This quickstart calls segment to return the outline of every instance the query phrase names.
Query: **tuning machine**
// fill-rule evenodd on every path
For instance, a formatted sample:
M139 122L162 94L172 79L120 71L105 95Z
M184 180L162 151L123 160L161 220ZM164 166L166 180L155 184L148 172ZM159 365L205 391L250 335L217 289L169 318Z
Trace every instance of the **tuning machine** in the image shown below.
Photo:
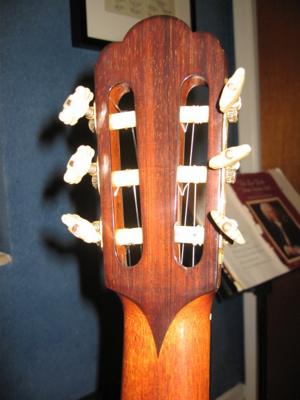
M222 214L216 210L212 210L210 213L211 218L216 226L220 231L225 238L225 239L228 238L233 241L239 244L245 244L245 240L243 236L238 228L238 223L233 219L231 219Z
M242 104L240 95L245 81L245 70L239 67L232 76L227 81L222 91L219 102L220 111L224 114L223 121L223 128L222 133L223 139L222 146L223 150L210 159L208 164L211 169L224 169L224 173L222 183L220 205L220 210L214 210L210 211L210 216L213 223L225 239L241 244L245 243L243 236L238 228L238 223L233 219L228 218L224 213L225 207L225 201L224 182L229 183L234 183L236 179L236 173L240 166L240 160L247 156L251 151L251 147L247 144L226 148L228 137L228 124L237 122L238 118L238 114L241 108ZM219 249L222 249L221 244Z
M95 132L95 116L94 105L90 107L90 102L93 100L94 96L90 89L82 86L78 86L73 94L69 95L65 101L63 105L63 110L59 114L59 118L64 124L73 126L77 123L80 118L85 117L89 120L88 121L89 129L93 132Z
M94 187L97 187L97 164L91 162L95 152L90 146L81 145L71 157L67 165L67 170L64 176L65 183L76 184L80 182L84 175L88 173L92 176L92 183ZM101 220L99 221L90 222L82 218L76 214L64 214L61 218L62 222L67 226L69 231L76 237L87 243L95 243L102 246L102 225Z
M229 78L224 87L219 101L219 107L221 111L225 114L228 121L231 122L237 122L238 118L238 114L241 108L242 104L240 95L244 84L245 78L245 68L238 68L233 75Z
M87 243L94 243L102 246L102 224L101 220L97 221L91 222L83 218L76 214L63 214L61 218L62 222L66 225L69 231L76 237L82 240Z
M92 184L97 190L98 186L98 168L97 163L93 163L92 160L95 154L95 152L93 148L87 145L82 145L78 147L76 152L72 155L67 164L67 169L64 175L64 182L71 184L78 184L86 174L90 174L92 178Z
M76 124L80 118L85 117L89 120L89 127L91 131L95 132L95 116L94 105L90 107L90 103L93 99L94 95L89 89L82 86L78 86L74 93L67 98L59 115L59 119L64 123L72 126ZM91 174L93 186L97 188L98 182L98 170L97 163L91 162L96 152L89 146L82 145L78 147L77 151L72 155L67 164L67 169L64 175L65 182L72 184L76 184L80 182L85 174ZM63 223L67 226L69 231L76 237L81 239L87 243L94 243L102 245L102 226L101 221L96 221L92 223L75 214L65 214L61 217Z
M247 144L227 148L228 130L228 122L234 123L238 121L238 114L241 108L242 104L240 95L245 81L245 72L244 68L238 68L232 76L227 81L222 91L219 102L219 108L224 115L223 122L223 141L222 145L223 151L217 154L209 160L209 167L212 169L219 169L224 168L225 171L224 176L224 181L227 183L235 183L236 179L236 173L240 166L239 161L248 155L251 151L251 147Z
M209 167L213 169L225 168L225 179L226 183L234 183L236 179L236 171L240 168L240 163L239 161L246 157L251 151L251 146L247 144L242 145L230 147L224 150L213 157L209 161Z

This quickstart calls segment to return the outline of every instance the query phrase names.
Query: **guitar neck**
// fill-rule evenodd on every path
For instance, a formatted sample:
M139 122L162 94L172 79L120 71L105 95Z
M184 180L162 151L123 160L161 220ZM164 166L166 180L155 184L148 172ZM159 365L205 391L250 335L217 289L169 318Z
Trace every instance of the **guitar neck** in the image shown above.
M200 400L209 400L210 346L210 314L213 295L209 294L198 298L188 304L176 315L167 332L162 346L158 354L149 324L145 315L137 305L125 297L121 297L124 311L124 340L122 394L122 400L146 400L161 399L176 400L181 399Z

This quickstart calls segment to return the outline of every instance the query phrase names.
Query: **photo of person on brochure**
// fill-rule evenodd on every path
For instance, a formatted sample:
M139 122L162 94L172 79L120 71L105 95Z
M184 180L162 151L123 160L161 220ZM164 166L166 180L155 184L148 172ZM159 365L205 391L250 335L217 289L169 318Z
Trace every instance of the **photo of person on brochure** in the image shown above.
M296 221L283 204L279 198L273 198L252 202L248 202L250 209L255 216L262 228L264 232L268 237L274 246L288 263L290 263L300 259L300 228Z

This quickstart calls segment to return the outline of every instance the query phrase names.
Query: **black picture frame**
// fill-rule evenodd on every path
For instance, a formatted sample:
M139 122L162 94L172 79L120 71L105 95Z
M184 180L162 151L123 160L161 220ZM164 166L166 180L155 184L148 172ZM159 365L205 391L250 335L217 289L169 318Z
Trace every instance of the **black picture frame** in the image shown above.
M87 19L86 4L86 0L70 0L70 6L71 28L71 33L72 43L73 47L86 48L84 49L100 50L110 42L108 41L90 37L87 34ZM195 0L190 0L191 24L192 30L195 30Z

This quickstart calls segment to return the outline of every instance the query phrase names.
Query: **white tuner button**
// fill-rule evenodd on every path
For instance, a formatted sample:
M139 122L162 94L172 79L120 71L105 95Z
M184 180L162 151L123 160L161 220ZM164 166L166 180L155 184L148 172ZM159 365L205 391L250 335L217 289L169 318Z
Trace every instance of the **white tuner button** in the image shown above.
M220 110L224 113L228 112L230 108L234 108L241 109L240 96L242 90L245 79L245 68L238 68L235 72L229 79L225 85L222 92L219 103Z
M221 214L217 211L213 209L210 213L210 214L214 222L223 234L232 240L239 244L244 244L245 240L238 228L238 223L233 219L231 219Z
M245 158L251 151L251 146L247 144L243 144L245 145L241 145L227 148L227 149L219 153L215 156L210 159L209 162L209 167L213 169L218 169L226 167L231 167L238 163L241 159ZM236 169L238 169L239 165L238 164Z
M64 214L61 218L62 222L66 225L69 231L76 237L82 240L87 243L91 243L102 244L102 226L101 221L90 222L82 218L76 214Z
M82 145L78 147L76 152L72 155L67 164L67 169L64 175L64 182L71 184L76 184L80 182L84 175L88 173L91 175L97 175L97 167L96 163L92 163L92 158L94 157L95 153L94 149L87 145Z
M94 107L90 106L90 102L92 101L94 96L92 92L87 88L82 86L78 86L75 90L75 92L68 97L63 105L63 110L59 113L59 118L64 124L74 126L78 121L78 120L84 116L90 120L94 119Z

